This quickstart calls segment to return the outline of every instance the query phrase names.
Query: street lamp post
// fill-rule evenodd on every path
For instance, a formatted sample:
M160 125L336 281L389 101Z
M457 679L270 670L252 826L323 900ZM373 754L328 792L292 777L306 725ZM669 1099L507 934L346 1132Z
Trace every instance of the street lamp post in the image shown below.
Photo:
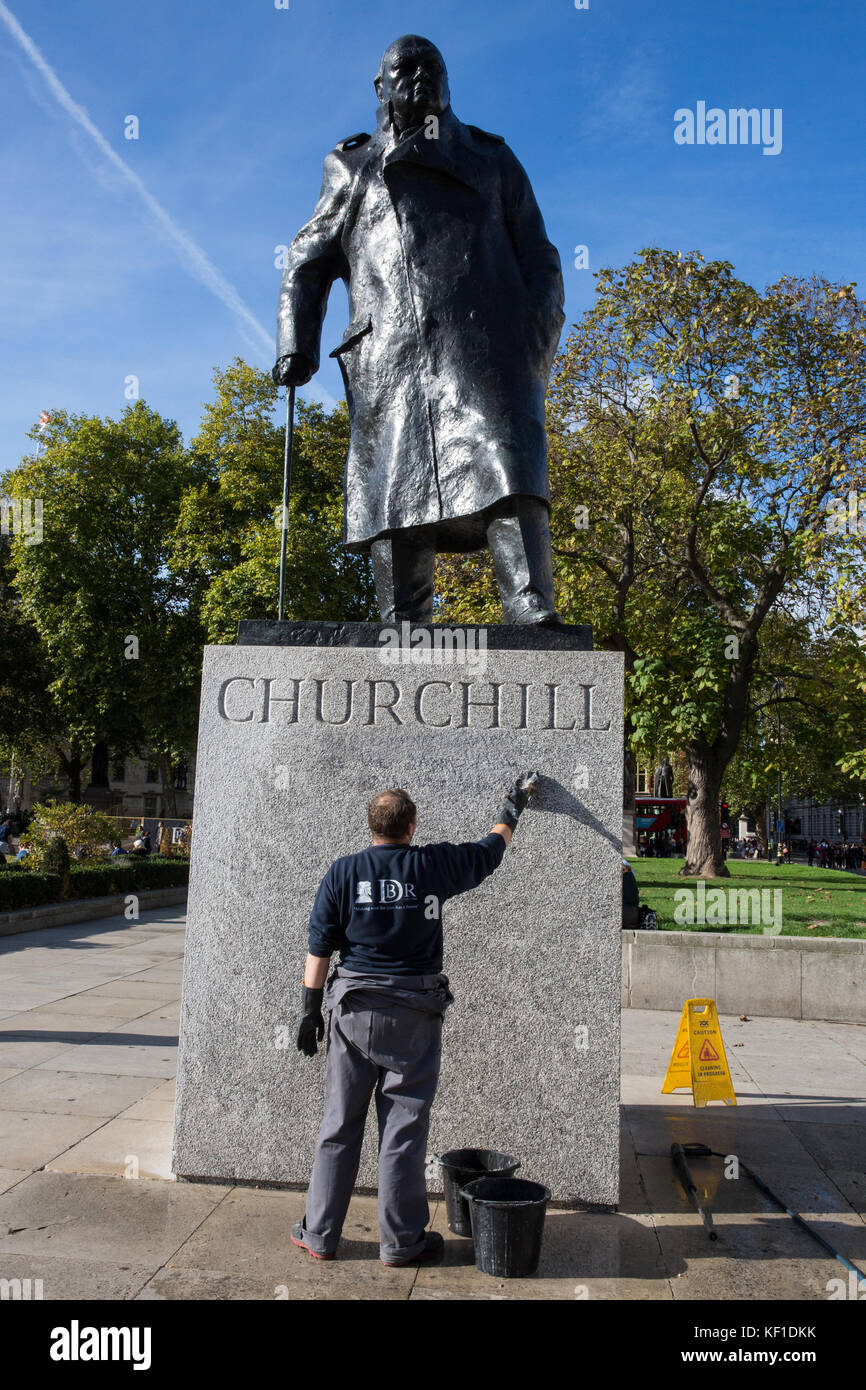
M773 685L773 692L776 697L777 709L777 754L778 764L777 787L776 849L776 860L777 864L781 862L780 848L782 831L782 783L781 760L781 698L783 687L781 679L777 679Z
M772 826L771 793L771 788L768 786L766 798L766 809L765 816L766 836L767 858L768 864L771 857L773 843Z

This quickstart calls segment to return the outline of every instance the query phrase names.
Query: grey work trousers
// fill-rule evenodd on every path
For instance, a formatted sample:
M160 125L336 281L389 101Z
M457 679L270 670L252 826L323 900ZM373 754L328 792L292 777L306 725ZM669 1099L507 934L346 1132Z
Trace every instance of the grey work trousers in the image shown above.
M439 1077L443 1017L439 1013L403 1004L383 993L373 1002L368 993L346 994L330 1010L324 1112L308 1191L303 1225L305 1242L318 1254L334 1254L339 1241L359 1167L365 1124L371 1098L375 1092L379 1139L378 1212L380 1259L410 1259L423 1251L429 1215L425 1171L430 1112ZM432 991L443 976L402 977L399 987Z

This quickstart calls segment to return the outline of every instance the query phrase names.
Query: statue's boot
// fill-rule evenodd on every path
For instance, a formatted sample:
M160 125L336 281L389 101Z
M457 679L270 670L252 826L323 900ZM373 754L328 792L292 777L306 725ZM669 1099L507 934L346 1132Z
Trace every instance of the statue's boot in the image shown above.
M436 549L432 537L418 535L419 527L405 533L396 532L373 542L370 549L374 580L382 623L389 624L407 620L411 622L432 622L433 611L434 575Z
M527 496L517 496L498 506L488 523L487 536L501 598L505 622L522 625L561 625L561 619L555 608L553 593L553 572L548 509L540 499Z
M554 604L552 558L547 505L538 498L521 495L505 499L485 513L487 542L492 555L505 623L524 625L562 625ZM371 543L372 566L382 623L433 621L434 568L437 549L435 527L421 527L393 533Z

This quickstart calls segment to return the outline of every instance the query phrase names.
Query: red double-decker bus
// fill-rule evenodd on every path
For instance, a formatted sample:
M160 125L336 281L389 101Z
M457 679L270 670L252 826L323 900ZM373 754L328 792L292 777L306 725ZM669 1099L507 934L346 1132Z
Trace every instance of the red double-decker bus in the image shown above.
M675 856L684 854L688 838L686 823L686 798L664 798L649 794L638 794L635 799L634 828L634 843L637 853L642 856Z

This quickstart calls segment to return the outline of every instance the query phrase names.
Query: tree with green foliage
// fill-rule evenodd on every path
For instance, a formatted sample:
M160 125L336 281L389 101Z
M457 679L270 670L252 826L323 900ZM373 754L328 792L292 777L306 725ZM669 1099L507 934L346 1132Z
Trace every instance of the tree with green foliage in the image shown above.
M597 302L573 332L556 366L551 391L551 438L557 465L560 586L564 610L574 619L602 609L601 645L619 645L631 660L629 714L634 747L684 749L689 759L687 875L724 874L718 808L722 783L746 723L765 622L783 599L796 607L817 576L828 584L842 569L862 575L863 541L828 526L828 510L837 494L864 483L866 419L866 314L852 287L788 278L760 293L736 278L729 263L653 249L622 270L599 272ZM589 527L566 521L589 499Z
M94 745L108 744L118 757L146 750L172 759L185 757L194 739L200 679L202 633L182 583L167 564L182 495L201 478L201 464L184 449L177 427L137 401L116 421L53 410L38 451L5 476L5 489L14 502L42 502L42 538L33 545L25 534L13 536L11 552L20 643L29 643L25 681L45 680L44 707L34 698L9 736L25 757L28 742L44 738L47 722L73 803L80 800L82 777Z
M37 803L33 806L31 820L26 833L21 836L21 845L29 850L28 865L55 873L61 871L49 863L60 845L68 866L70 853L90 859L106 859L113 839L119 836L118 821L101 813L86 805L71 803L49 805Z
M767 805L774 823L780 774L783 800L858 802L866 792L866 778L843 769L847 751L866 727L866 653L855 631L842 626L814 635L814 615L795 617L778 608L766 623L750 692L749 707L736 753L724 774L724 793L733 811L753 819L762 844ZM821 612L817 594L814 612Z
M229 368L214 373L216 399L207 405L202 425L192 447L203 466L203 475L184 494L172 547L171 567L198 607L208 642L234 642L239 619L276 617L277 610L284 437L282 425L274 418L279 394L269 374L236 359ZM369 560L343 549L343 477L349 441L349 417L344 403L328 414L317 404L297 402L289 505L286 577L286 618L314 620L366 620L376 617L375 597Z
M0 810L9 787L10 807L26 770L35 780L52 770L64 754L62 721L48 690L50 678L38 629L21 611L20 596L15 586L11 536L0 536L0 706L4 712L0 724Z

